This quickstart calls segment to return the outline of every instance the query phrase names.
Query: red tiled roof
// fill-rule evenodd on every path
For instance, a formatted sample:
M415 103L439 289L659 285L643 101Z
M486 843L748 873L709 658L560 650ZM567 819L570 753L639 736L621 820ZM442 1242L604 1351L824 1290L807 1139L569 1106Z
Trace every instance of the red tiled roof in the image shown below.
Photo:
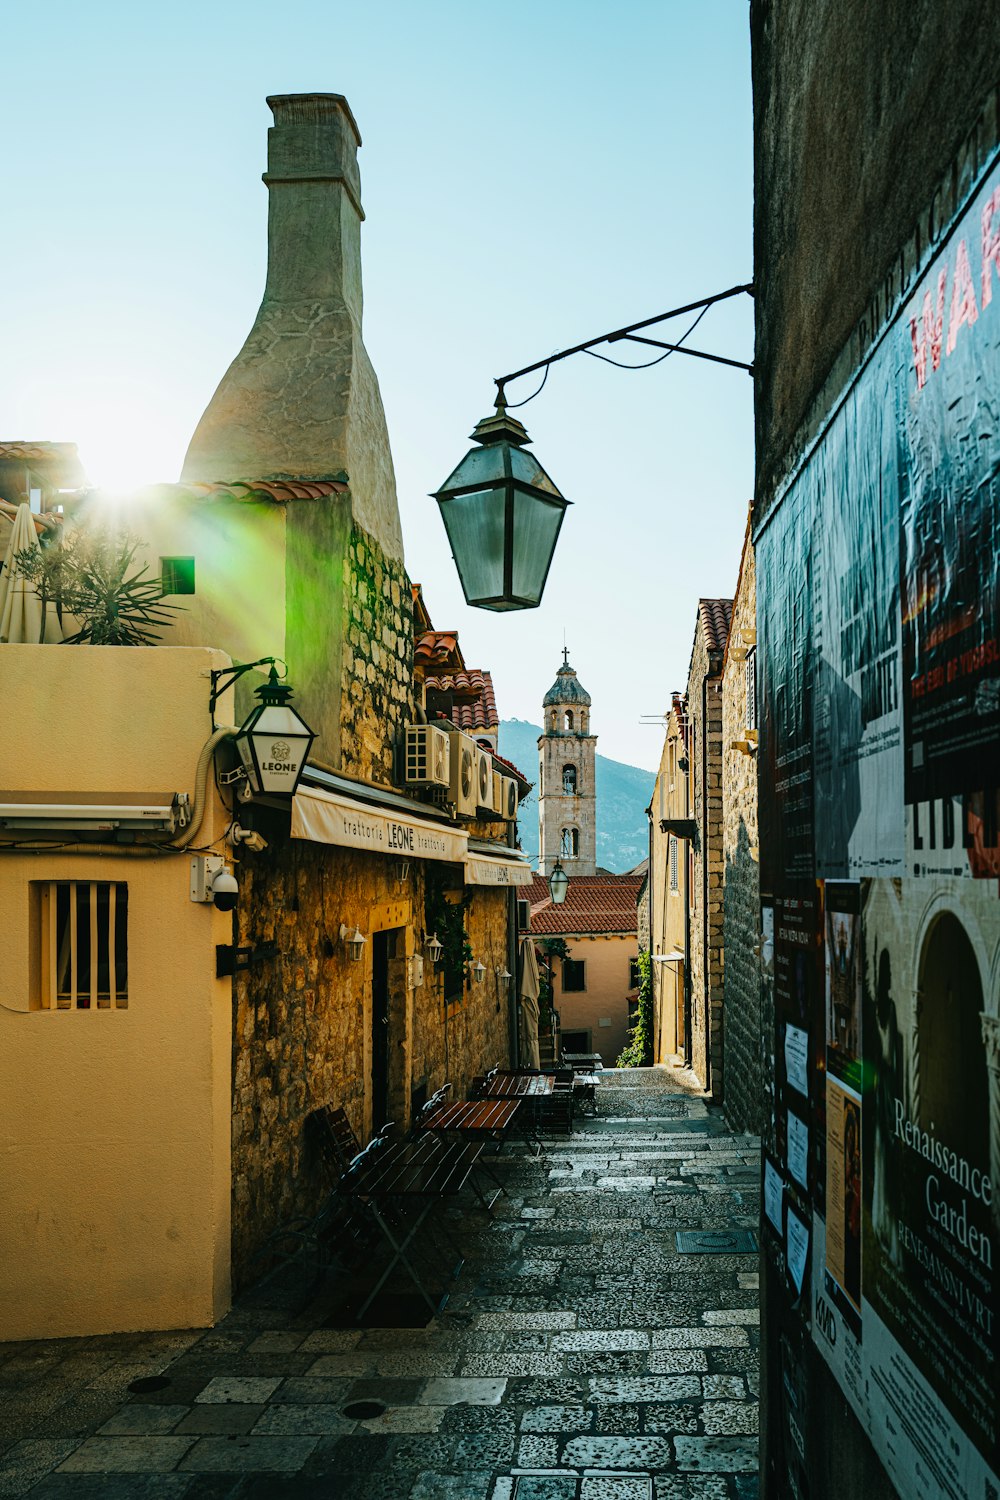
M566 901L559 906L551 903L545 878L536 875L529 886L524 888L524 895L531 904L531 931L533 936L612 933L633 934L637 932L636 900L644 878L633 874L577 877L571 875Z
M412 583L411 592L413 604L415 634L419 636L422 632L432 630L432 622L422 594L422 586L418 583Z
M417 636L414 648L414 665L423 670L430 668L443 668L458 671L464 668L465 664L458 641L458 631L444 631L426 630ZM444 679L436 677L426 679L426 685L436 684Z
M700 599L699 604L699 614L705 646L709 652L722 652L725 648L731 623L733 599Z
M208 498L225 498L248 501L268 500L280 503L301 499L317 499L333 494L342 494L348 492L349 487L345 480L331 479L307 481L291 479L273 480L238 480L230 482L196 483L185 483L182 487L193 494Z
M452 695L454 703L451 718L456 727L473 734L478 730L492 730L498 728L499 720L490 673L475 668L447 674L425 677L425 690Z

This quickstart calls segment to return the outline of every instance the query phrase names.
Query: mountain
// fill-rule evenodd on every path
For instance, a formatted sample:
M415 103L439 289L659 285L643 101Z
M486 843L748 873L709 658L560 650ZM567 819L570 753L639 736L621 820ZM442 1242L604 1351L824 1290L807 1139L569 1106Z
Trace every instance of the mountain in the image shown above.
M597 828L597 864L616 873L624 873L639 864L648 855L648 823L645 810L651 799L655 778L653 773L597 754L596 758ZM499 753L513 763L535 786L519 809L518 827L521 843L526 854L534 861L538 855L538 756L537 741L542 732L541 726L515 719L500 722Z

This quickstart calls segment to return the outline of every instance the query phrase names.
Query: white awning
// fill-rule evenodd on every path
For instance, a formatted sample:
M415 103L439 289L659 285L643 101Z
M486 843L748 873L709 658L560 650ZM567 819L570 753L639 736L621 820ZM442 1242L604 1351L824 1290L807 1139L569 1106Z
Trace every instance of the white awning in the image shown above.
M465 832L418 819L402 813L386 812L342 796L312 788L301 788L292 799L291 837L404 858L461 862L467 858L467 836Z
M469 852L465 857L464 873L466 885L507 886L520 886L529 884L533 877L533 872L527 862L519 859L499 859Z

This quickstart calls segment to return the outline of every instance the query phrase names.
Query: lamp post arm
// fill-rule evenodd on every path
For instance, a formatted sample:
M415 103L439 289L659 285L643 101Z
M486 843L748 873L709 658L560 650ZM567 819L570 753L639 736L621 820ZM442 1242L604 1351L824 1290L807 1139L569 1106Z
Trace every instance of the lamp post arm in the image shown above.
M216 669L211 671L211 691L209 708L214 728L214 714L218 699L221 695L225 691L247 672L261 666L268 665L274 668L278 662L287 669L286 663L280 658L266 657L252 662L236 665L226 669Z
M741 294L754 295L753 283L741 284L711 296L671 310L588 340L494 380L501 398L506 384L522 376L547 368L553 364L578 353L587 351L599 344L615 342L644 329L688 312L704 309L714 304ZM706 355L701 357L720 359L720 357Z

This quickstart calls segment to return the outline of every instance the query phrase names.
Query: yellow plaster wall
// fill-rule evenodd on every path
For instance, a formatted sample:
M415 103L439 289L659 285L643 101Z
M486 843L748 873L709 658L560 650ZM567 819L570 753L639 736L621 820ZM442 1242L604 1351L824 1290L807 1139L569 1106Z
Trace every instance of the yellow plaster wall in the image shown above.
M0 851L0 909L5 915L0 1002L0 1340L212 1324L229 1302L231 986L215 978L215 945L232 939L232 917L189 900L189 856L80 855L67 850L42 855ZM205 649L6 646L0 647L0 687L5 705L6 751L0 777L4 801L51 792L194 793L194 765L210 730L207 674L229 658ZM125 881L128 885L128 1009L53 1012L35 1007L31 882L68 879ZM198 844L220 839L227 822L213 789Z
M677 843L677 890L671 889L669 868L670 834L660 828L660 819L688 816L689 796L686 775L678 763L686 753L676 710L672 708L668 718L666 734L652 800L653 860L651 875L651 906L650 939L653 958L654 1034L654 1062L667 1062L684 1050L683 1017L683 960L666 963L657 960L672 953L684 951L686 897L690 847L687 840L679 839Z
M638 957L638 939L635 933L626 935L613 934L584 937L567 937L569 957L585 962L586 991L565 993L562 988L562 964L557 960L556 1004L563 1032L586 1029L592 1030L591 1050L600 1053L605 1066L613 1066L627 1042L628 1020L629 959ZM611 1027L600 1027L600 1018L610 1018Z

